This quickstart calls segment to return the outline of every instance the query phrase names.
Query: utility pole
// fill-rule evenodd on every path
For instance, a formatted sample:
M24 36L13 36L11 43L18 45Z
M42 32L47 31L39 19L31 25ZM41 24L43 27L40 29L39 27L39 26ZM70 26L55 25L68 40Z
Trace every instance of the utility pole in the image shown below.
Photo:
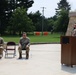
M42 34L43 36L44 26L44 11L45 7L41 7L42 9Z

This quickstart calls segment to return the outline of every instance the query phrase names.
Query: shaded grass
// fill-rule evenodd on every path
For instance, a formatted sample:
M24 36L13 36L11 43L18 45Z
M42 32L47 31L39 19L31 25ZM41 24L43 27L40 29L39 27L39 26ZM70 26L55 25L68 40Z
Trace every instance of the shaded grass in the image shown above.
M55 42L60 42L60 36L62 36L58 33L53 33L55 34L50 34L46 36L42 35L44 36L40 35L41 36L31 35L32 36L28 35L28 36L30 39L31 43L38 43L36 42L41 43L39 42L43 43L41 42L46 43L44 42L48 43ZM17 42L15 43L19 43L19 41L20 37L18 36L3 36L5 42L12 41Z

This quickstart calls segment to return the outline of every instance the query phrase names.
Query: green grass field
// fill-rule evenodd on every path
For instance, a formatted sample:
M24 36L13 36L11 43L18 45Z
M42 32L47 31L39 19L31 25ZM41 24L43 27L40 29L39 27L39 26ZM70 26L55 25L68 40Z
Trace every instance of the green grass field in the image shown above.
M28 36L30 39L31 43L41 43L39 42L43 43L41 42L46 43L44 42L48 43L55 42L60 42L60 37L61 35L57 33L53 33L55 34L50 34L46 36L42 35L44 36L40 35L41 36L32 35ZM19 41L20 37L18 36L3 36L5 42L12 41L13 41L17 43L19 43Z

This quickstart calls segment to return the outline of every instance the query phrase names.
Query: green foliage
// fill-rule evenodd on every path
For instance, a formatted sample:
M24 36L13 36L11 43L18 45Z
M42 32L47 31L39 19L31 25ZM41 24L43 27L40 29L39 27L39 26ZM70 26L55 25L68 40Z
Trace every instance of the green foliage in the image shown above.
M59 15L57 22L56 20L55 25L56 31L60 32L64 32L65 33L66 32L69 20L68 13L64 10L63 9L60 13L60 17Z
M40 12L38 10L36 13L32 13L32 12L28 15L29 17L32 21L34 26L35 26L36 30L37 31L41 31L42 29L42 17Z
M35 2L32 0L0 0L0 34L4 34L4 32L5 32L7 27L10 28L9 24L9 20L14 10L18 7L22 7L22 5L25 9L26 7L26 10L31 7L33 6L31 5Z
M26 11L29 7L32 7L32 4L35 2L32 0L17 0L18 5L17 3L17 5L18 7L22 7L22 5L25 9L26 7Z
M52 31L53 29L54 23L54 19L52 18L50 18L46 21L48 21L48 26L47 24L48 28L48 31Z
M21 32L26 31L26 32L30 32L35 30L36 31L42 31L42 16L40 12L38 11L34 13L31 12L30 15L29 13L27 17L27 12L28 8L29 8L33 5L34 1L32 0L0 0L0 32L2 35L4 31L5 32L6 31L7 33L11 32L9 33L16 34L16 33L19 34L17 33L21 34ZM68 2L66 1L68 0L60 0L60 2L58 4L58 8L56 10L56 15L52 16L54 17L46 18L44 17L43 31L49 31L53 30L58 32L62 32L65 33L66 31L69 20L68 13L69 15L70 6Z
M65 33L66 32L69 20L68 13L69 15L70 6L68 2L66 1L68 0L61 0L58 4L58 9L56 9L56 11L57 21L53 24L56 24L54 26L56 31L62 32Z
M3 34L6 28L6 15L5 11L7 7L7 1L5 0L0 0L0 34Z
M34 30L34 28L33 24L31 20L27 15L26 8L25 10L22 6L21 8L19 7L15 10L14 11L11 18L10 17L10 22L9 31L13 32L14 35L17 31L18 32L21 34L21 32L25 31L26 33L28 31L29 32Z
M58 10L59 10L63 9L69 11L70 10L70 6L68 2L66 1L68 0L61 0L58 4Z

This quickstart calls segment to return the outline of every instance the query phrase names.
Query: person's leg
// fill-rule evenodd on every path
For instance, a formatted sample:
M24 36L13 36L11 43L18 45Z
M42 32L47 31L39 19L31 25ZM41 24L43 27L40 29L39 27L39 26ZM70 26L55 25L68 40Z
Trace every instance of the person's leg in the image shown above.
M29 57L29 52L30 48L28 47L26 47L26 59L30 58Z
M3 48L0 48L0 60L3 56Z
M23 58L22 57L22 50L21 46L18 47L19 55L19 59Z

